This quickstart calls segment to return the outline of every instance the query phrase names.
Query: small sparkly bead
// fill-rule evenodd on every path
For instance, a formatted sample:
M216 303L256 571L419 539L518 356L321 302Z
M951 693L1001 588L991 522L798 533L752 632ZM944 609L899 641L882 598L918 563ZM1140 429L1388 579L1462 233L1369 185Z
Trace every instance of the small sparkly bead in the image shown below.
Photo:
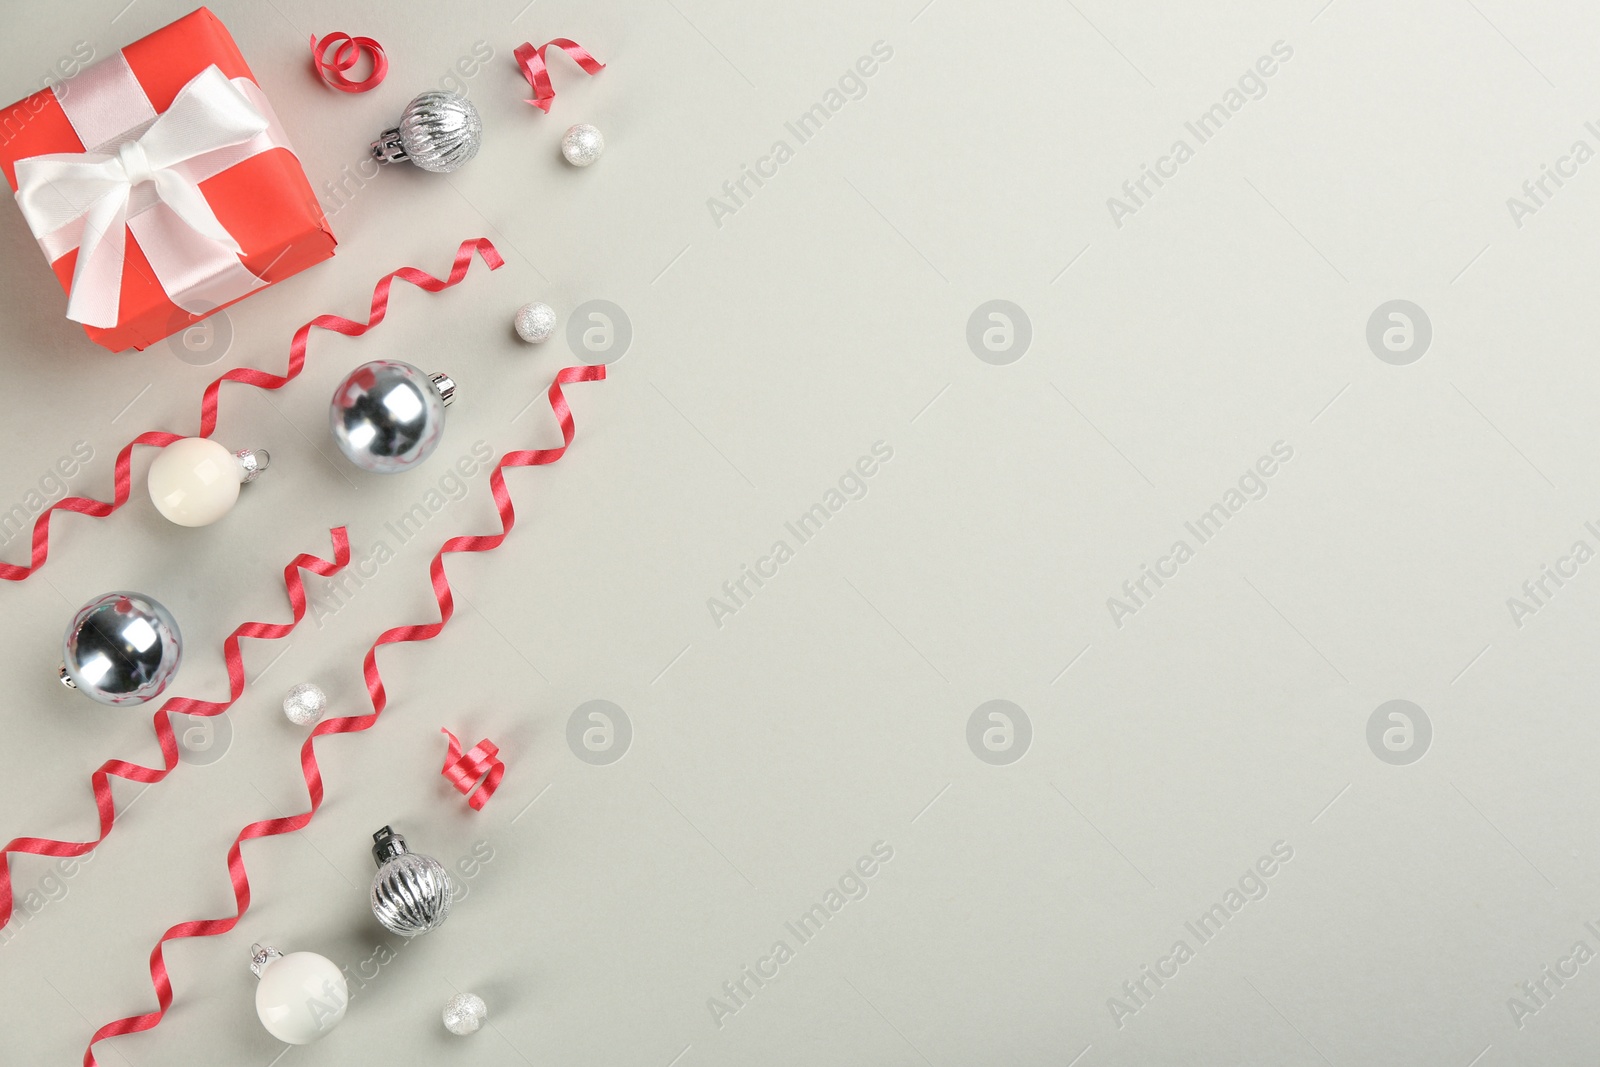
M290 722L299 726L309 725L320 720L325 711L327 702L325 694L318 686L310 683L301 683L290 689L283 700L283 712Z
M588 124L578 124L569 128L563 137L561 144L562 153L568 162L575 166L584 167L591 165L599 158L604 149L604 138L597 128Z
M481 1027L487 1016L487 1008L482 998L470 993L463 993L452 997L445 1007L443 1013L443 1020L446 1027L453 1035L464 1036L477 1032Z
M532 302L521 307L515 315L514 324L517 333L523 341L531 343L542 343L552 336L556 325L556 316L554 310L548 305L541 302Z

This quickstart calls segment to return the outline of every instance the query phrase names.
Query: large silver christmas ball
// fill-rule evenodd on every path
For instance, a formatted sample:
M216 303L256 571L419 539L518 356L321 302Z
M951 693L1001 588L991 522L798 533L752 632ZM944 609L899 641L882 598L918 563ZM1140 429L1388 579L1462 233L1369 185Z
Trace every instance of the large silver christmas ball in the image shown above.
M481 145L482 123L476 108L464 95L444 90L432 90L419 95L408 104L397 126L386 131L371 145L373 155L381 163L409 161L426 171L441 173L454 171L476 155Z
M82 692L99 703L118 706L143 704L162 693L177 672L181 660L182 640L178 625L168 610L153 598L134 592L117 591L100 596L84 605L74 616L64 635L61 676L63 683Z
M425 933L443 924L448 917L454 894L449 874L442 864L430 857L410 852L402 836L386 826L374 834L373 856L379 867L371 886L370 901L373 914L385 928L398 935L409 938Z
M426 459L440 443L445 423L445 408L454 390L453 381L442 375L429 376L414 366L398 361L379 360L359 366L338 386L330 406L330 428L339 448L354 465L375 473L394 473L409 469Z

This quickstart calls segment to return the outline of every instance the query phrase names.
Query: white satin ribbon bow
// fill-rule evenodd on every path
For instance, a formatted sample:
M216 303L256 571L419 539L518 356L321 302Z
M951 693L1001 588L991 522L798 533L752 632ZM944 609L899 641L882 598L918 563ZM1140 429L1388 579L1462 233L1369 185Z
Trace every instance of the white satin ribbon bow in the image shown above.
M69 320L107 329L118 324L124 255L130 219L166 207L190 232L152 220L151 234L172 253L198 251L209 262L222 261L231 274L247 273L237 258L243 252L235 239L221 224L199 188L199 182L253 153L238 148L267 133L270 121L238 86L213 65L191 80L162 114L138 137L121 142L114 150L43 155L20 160L16 166L18 186L15 196L32 231L52 261L71 248L78 248L67 313ZM158 255L140 238L164 288L182 306L178 291L186 280L169 278L162 265L183 256ZM191 278L189 288L204 287Z

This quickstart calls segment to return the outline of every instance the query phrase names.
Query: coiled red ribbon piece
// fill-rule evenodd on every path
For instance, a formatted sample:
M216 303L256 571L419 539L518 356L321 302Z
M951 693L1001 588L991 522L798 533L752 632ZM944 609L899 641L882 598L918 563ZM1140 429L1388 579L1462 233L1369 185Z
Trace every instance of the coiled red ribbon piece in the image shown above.
M445 554L490 551L502 544L515 524L515 512L502 472L508 468L551 464L561 459L575 438L575 424L561 387L567 384L602 380L607 376L604 365L566 367L557 374L548 391L548 400L560 426L563 444L557 448L511 451L501 457L488 479L502 528L498 534L457 536L447 539L429 563L430 578L440 617L436 622L395 627L383 632L364 655L363 671L373 711L369 714L320 721L301 747L301 768L310 801L309 810L295 815L253 822L239 831L227 853L227 865L236 903L235 914L223 918L180 922L163 933L150 954L149 970L159 1005L158 1010L109 1022L95 1031L85 1052L84 1067L97 1067L92 1046L105 1038L149 1030L158 1025L174 1001L172 986L164 961L163 946L173 940L221 935L232 930L250 907L251 893L241 852L242 842L299 831L309 824L324 801L324 786L315 755L315 740L325 735L362 732L375 725L387 705L387 695L375 660L379 648L390 644L427 641L439 635L454 614L453 599L443 564Z
M574 41L564 38L557 38L537 47L528 42L517 47L514 51L514 58L533 90L535 96L525 101L545 112L549 112L555 93L547 68L544 52L553 45L567 54L591 77L604 69L604 65L585 49Z
M292 339L287 372L281 376L250 368L234 368L209 384L202 397L199 437L210 437L217 427L220 390L224 382L239 382L266 390L278 390L298 376L304 368L309 335L313 327L351 336L359 336L381 323L386 316L390 290L395 280L405 281L433 294L456 285L466 277L474 255L480 256L492 271L505 263L490 241L480 238L461 242L448 276L443 282L424 271L406 266L381 278L374 289L368 321L361 323L335 315L322 315L301 326ZM180 439L182 435L152 431L137 436L118 453L114 473L114 494L110 503L72 495L55 502L36 518L33 529L30 564L20 565L0 562L0 580L24 581L44 565L49 555L49 518L59 510L101 518L108 516L127 503L131 490L131 452L136 445L164 446Z
M377 87L384 79L388 71L388 62L382 46L370 37L354 37L341 31L326 36L320 41L313 35L310 39L313 67L324 82L331 87L347 93L361 93ZM367 78L358 81L350 78L344 73L356 66L363 51L370 57L372 69ZM337 43L338 47L330 60L327 54L329 47Z
M441 773L461 793L468 798L469 805L475 810L481 810L498 787L504 775L505 765L498 757L499 750L490 740L483 739L463 756L458 738L446 728L440 730L448 737L448 750Z
M247 622L237 627L224 641L223 650L229 682L229 697L220 703L175 696L165 701L153 716L153 727L162 752L163 767L152 768L116 759L106 761L91 775L91 786L99 816L99 836L93 840L77 842L28 837L13 839L0 852L0 929L9 922L14 909L8 856L19 853L61 858L84 856L107 838L115 823L116 811L109 779L113 777L149 785L163 781L180 763L178 744L170 719L175 714L209 718L227 711L246 689L246 673L240 649L240 639L275 640L290 634L306 615L307 599L300 570L330 578L348 565L351 557L346 529L340 526L330 531L335 556L331 562L307 553L298 554L284 569L284 581L292 611L292 620L286 624Z

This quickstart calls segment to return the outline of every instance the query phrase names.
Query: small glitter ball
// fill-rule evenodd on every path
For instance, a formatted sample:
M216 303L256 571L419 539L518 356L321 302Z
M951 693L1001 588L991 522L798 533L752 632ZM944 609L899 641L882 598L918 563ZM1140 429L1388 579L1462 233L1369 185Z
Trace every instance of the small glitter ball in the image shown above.
M556 316L554 310L548 305L541 302L532 302L521 307L516 313L514 320L515 331L523 341L531 343L542 343L552 336L556 325Z
M318 686L310 683L301 683L290 689L283 700L283 711L288 720L295 725L302 726L314 723L321 719L327 704L326 696Z
M569 128L563 137L561 144L562 153L568 162L575 166L584 167L591 165L599 158L604 149L604 138L597 128L588 124L578 124Z
M445 1007L443 1013L443 1020L446 1027L453 1035L465 1036L477 1032L481 1027L487 1016L487 1008L482 998L470 993L463 993L452 997Z

